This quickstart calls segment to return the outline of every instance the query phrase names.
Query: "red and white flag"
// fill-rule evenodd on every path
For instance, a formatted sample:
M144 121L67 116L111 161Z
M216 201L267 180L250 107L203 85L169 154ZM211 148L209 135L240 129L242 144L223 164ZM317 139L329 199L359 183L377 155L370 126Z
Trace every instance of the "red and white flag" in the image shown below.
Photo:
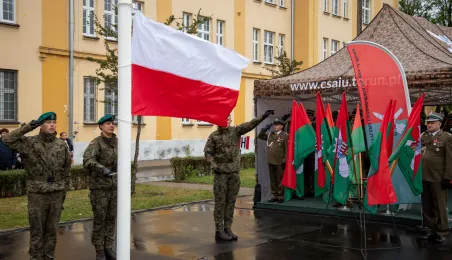
M165 116L195 119L222 126L226 126L228 116L236 105L239 94L242 70L248 66L249 60L230 49L204 40L198 37L181 32L171 27L147 18L140 12L136 12L133 23L132 50L132 115Z

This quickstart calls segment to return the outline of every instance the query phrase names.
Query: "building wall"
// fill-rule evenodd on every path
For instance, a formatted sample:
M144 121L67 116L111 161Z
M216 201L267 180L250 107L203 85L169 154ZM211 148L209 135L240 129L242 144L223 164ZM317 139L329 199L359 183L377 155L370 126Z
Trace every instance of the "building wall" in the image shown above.
M0 69L13 70L17 70L17 122L11 123L0 122L2 128L7 128L11 130L18 128L20 122L28 122L38 117L42 111L43 98L42 91L42 70L39 52L39 47L42 42L42 5L40 0L33 1L17 1L16 11L16 22L12 27L5 24L0 24Z

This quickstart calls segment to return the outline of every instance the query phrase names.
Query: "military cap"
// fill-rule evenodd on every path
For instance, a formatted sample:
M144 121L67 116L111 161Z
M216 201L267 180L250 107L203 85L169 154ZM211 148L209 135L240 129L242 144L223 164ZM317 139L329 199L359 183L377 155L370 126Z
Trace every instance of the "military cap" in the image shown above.
M39 122L43 122L49 120L56 120L57 118L56 114L53 112L46 112L44 113L39 117L37 121Z
M442 121L443 120L443 116L442 115L438 113L433 112L427 117L426 122Z
M105 115L99 119L97 123L100 125L108 121L112 121L112 123L115 119L115 116L110 114L106 114L108 115Z
M273 123L273 125L278 125L276 124L284 125L284 122L282 120L278 119L276 119Z

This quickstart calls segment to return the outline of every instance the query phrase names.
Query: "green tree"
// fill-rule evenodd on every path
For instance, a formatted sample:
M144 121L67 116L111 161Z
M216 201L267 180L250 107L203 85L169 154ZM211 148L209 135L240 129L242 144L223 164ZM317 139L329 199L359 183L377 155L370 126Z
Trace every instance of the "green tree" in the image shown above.
M430 2L432 13L433 11L433 17L432 21L435 23L443 26L452 27L452 1L450 0L427 0Z
M271 72L273 78L275 78L284 77L292 74L297 72L302 68L298 67L304 63L301 61L291 60L287 55L286 51L284 50L280 55L275 57L275 58L277 62L276 68L271 68L264 66L263 66L267 71Z
M399 3L399 10L411 16L423 17L429 20L433 19L431 14L429 7L428 1L424 0L401 0Z
M430 22L444 26L452 27L452 0L399 0L399 10L409 15L414 16L423 17L429 20Z
M108 25L103 24L95 14L93 21L97 35L104 37L104 44L106 51L105 59L99 59L91 57L86 58L90 61L96 63L100 66L95 71L96 76L91 77L96 80L97 84L104 83L104 87L98 89L103 90L109 93L113 93L116 97L118 93L118 56L116 39L118 37L116 24ZM176 29L191 34L197 33L198 25L202 24L212 17L204 17L200 15L201 9L199 9L198 14L194 15L192 20L188 26L184 25L181 18L176 18L173 14L168 18L164 24L169 26L174 25ZM132 177L131 181L132 185L131 189L132 195L135 194L135 186L137 169L137 160L139 152L139 146L142 124L142 116L137 116L136 120L137 122L137 130L135 151L132 166ZM118 104L109 100L98 100L96 101L109 104L116 107ZM115 15L118 15L118 10L115 6Z

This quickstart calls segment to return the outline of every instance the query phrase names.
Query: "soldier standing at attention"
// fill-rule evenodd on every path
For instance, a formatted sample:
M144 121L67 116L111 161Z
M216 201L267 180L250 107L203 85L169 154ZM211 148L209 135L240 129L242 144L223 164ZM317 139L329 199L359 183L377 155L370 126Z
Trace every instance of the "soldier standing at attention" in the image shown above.
M215 239L229 241L235 240L238 238L231 230L236 199L240 188L240 141L241 135L245 134L253 129L266 118L275 111L267 110L263 115L250 121L237 126L230 126L232 117L228 117L227 127L220 127L209 136L204 149L205 157L210 164L214 172L214 181L213 188L215 200L214 219L216 230Z
M448 218L446 209L447 203L448 190L442 187L441 182L445 181L450 182L452 179L452 137L450 133L441 131L440 129L443 116L437 113L431 113L426 120L427 126L427 131L422 134L421 140L422 146L421 150L422 156L422 177L423 181L422 206L424 222L429 231L420 238L426 240L431 238L438 242L443 242L449 233Z
M91 141L84 153L83 158L83 167L89 171L89 186L90 192L89 197L91 201L93 213L94 215L92 237L91 241L95 248L96 252L96 260L117 259L113 248L116 222L117 206L117 138L114 132L114 116L108 114L101 118L98 122L98 124L102 134Z
M55 258L55 252L58 223L63 209L63 205L69 185L71 158L69 150L64 142L56 137L56 114L52 112L48 112L41 115L37 120L33 120L29 123L13 131L2 138L4 144L20 153L22 157L27 178L26 182L28 194L28 216L30 227L30 244L29 253L32 260L43 260ZM27 137L23 136L37 128L40 127L40 131L38 135Z
M266 132L269 128L269 125L261 130L257 138L267 141L267 159L269 170L270 179L273 198L268 202L275 202L282 203L284 198L283 189L281 183L284 171L283 169L285 164L288 142L289 135L283 131L284 122L278 119L276 119L273 124L273 131L267 135Z

